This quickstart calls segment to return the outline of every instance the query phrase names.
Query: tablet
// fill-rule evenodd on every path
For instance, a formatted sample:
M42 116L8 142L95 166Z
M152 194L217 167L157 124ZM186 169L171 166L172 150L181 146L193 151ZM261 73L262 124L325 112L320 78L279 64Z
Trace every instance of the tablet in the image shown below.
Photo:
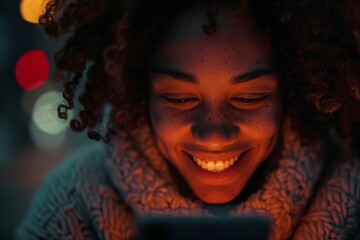
M247 240L268 240L269 224L266 219L258 217L171 217L167 216L165 217L145 217L138 219L136 232L138 232L133 240L236 240L242 239Z

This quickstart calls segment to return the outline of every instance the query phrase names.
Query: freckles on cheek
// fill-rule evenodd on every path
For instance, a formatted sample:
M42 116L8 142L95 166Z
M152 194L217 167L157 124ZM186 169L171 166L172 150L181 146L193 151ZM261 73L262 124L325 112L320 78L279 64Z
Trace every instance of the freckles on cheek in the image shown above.
M247 133L251 137L267 141L271 138L275 137L278 133L280 122L280 112L276 109L269 106L265 106L262 108L257 110L244 112L237 114L239 119L241 119L240 124L240 132L243 128L243 133Z
M180 125L179 120L179 118L176 113L172 112L170 112L166 109L164 109L160 107L153 107L155 108L150 108L151 114L150 112L151 118L151 120L154 132L156 133L156 135L162 139L166 139L170 134L174 134L176 129L178 129Z

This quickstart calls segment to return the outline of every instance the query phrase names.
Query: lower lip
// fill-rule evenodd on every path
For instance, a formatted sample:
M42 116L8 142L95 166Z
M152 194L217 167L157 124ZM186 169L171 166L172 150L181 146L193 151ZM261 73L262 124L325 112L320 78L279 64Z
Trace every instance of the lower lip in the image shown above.
M231 181L235 179L240 176L239 175L243 170L244 163L250 158L249 150L247 150L241 154L235 164L231 166L227 169L220 172L212 172L204 169L197 165L192 156L186 153L184 153L185 157L187 160L187 164L185 165L189 166L189 168L191 172L190 174L196 177L200 181L204 182L207 184L222 184L222 183Z

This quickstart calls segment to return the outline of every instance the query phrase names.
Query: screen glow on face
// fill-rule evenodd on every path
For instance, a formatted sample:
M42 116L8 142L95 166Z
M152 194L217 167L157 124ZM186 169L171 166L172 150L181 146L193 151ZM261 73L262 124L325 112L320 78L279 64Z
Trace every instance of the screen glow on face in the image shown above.
M278 139L281 116L281 102L279 90L279 79L271 65L271 47L268 40L261 34L255 31L249 19L238 19L234 28L235 14L234 8L220 6L217 18L217 33L213 36L209 36L201 30L206 18L207 5L198 5L184 12L173 24L164 42L150 60L150 118L156 143L164 157L176 168L196 195L203 201L209 203L225 203L234 199L241 191L260 164L271 154Z

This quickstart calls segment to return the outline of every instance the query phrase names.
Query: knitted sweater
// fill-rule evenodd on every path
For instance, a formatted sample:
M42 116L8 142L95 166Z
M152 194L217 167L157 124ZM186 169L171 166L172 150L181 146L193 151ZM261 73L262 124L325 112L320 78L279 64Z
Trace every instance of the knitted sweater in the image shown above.
M154 144L149 129L145 128L129 133L120 133L110 157L102 146L90 146L74 154L48 175L41 189L34 198L29 212L17 232L18 239L128 239L134 234L134 218L143 215L212 215L199 200L182 196L176 187L163 159ZM360 239L360 216L359 212L360 194L360 163L357 158L337 162L335 167L323 177L327 162L324 158L324 146L302 146L296 134L288 130L284 135L284 145L278 167L268 174L261 188L252 193L245 201L240 202L229 211L228 215L260 215L271 219L271 239Z
M17 231L17 238L22 239L126 239L132 231L132 217L125 204L115 191L105 167L106 154L102 145L92 145L78 151L63 161L61 165L49 173L45 179L41 188L34 198L27 216Z

